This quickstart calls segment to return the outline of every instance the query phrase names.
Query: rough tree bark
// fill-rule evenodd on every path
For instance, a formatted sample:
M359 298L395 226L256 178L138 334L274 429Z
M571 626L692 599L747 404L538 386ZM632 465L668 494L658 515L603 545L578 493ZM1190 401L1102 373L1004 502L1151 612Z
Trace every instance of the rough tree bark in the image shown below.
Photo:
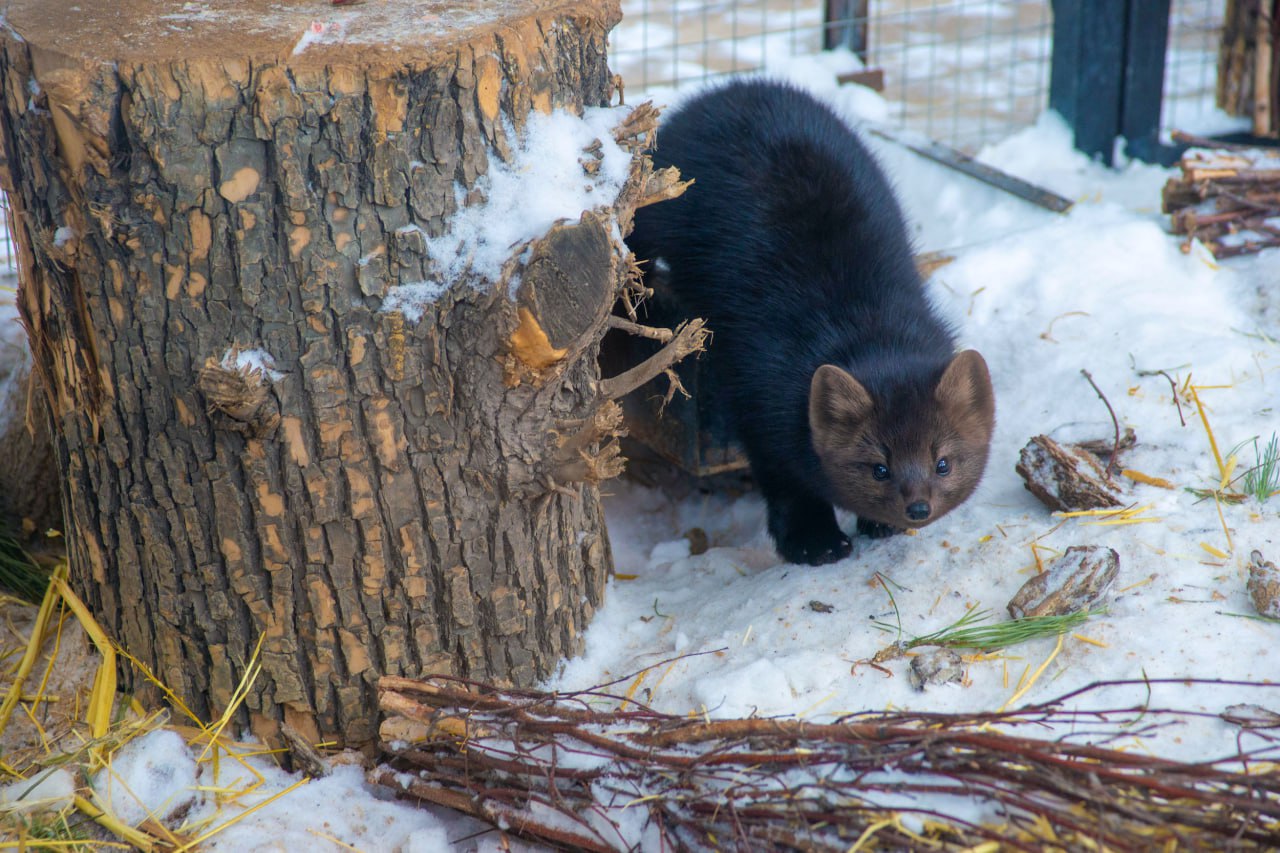
M376 738L376 678L442 671L528 685L580 647L580 632L600 600L611 559L595 483L617 472L618 411L602 391L595 357L611 305L633 269L618 238L635 206L673 191L674 175L653 174L639 154L619 202L557 226L509 264L504 276L520 286L453 284L417 323L381 305L389 286L430 278L425 236L440 235L459 204L472 204L491 158L507 158L531 111L607 104L614 89L605 56L606 34L619 17L616 0L421 3L389 0L349 8L252 0L206 3L202 12L151 1L76 5L79 0L12 0L0 46L4 151L26 275L19 296L42 378L61 469L75 584L112 635L203 717L223 712L261 638L261 668L240 718L268 738L286 721L305 735L361 744ZM235 351L262 349L274 359L274 371L235 366ZM642 111L625 131L636 153L654 121ZM701 331L684 329L664 358L699 345ZM147 692L149 684L130 669L126 683Z

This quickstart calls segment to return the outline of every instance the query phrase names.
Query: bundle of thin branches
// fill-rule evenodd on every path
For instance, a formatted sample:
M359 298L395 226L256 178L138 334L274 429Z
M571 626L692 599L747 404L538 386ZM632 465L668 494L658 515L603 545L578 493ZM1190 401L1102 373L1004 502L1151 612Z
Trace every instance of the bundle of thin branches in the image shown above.
M1167 181L1162 194L1164 212L1171 214L1173 232L1186 235L1185 250L1193 239L1202 241L1218 259L1253 252L1280 244L1280 155L1264 149L1209 149L1189 150L1179 163L1183 176Z
M905 713L853 715L825 725L792 719L705 719L666 715L597 689L568 695L504 689L440 676L423 682L397 678L382 679L383 747L391 756L371 772L371 780L425 801L456 808L518 835L561 846L592 851L749 849L754 850L957 849L995 840L1012 850L1077 849L1152 850L1167 844L1184 849L1273 849L1280 836L1280 744L1260 729L1263 752L1192 765L1107 747L1113 739L1138 737L1169 722L1176 712L1146 707L1084 712L1064 705L1084 692L1126 682L1106 682L1018 712L965 715ZM1007 732L1027 725L1071 728L1073 737L1047 741ZM957 813L985 816L965 821Z

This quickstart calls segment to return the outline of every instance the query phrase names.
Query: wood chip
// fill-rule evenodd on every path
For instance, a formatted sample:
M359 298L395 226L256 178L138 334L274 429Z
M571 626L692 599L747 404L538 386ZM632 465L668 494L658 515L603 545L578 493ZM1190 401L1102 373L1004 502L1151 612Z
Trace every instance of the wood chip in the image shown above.
M1265 560L1260 551L1255 550L1250 554L1249 575L1247 588L1258 614L1271 618L1280 618L1280 572L1275 563Z
M1118 574L1119 556L1113 549L1101 546L1072 546L1045 571L1030 579L1009 602L1007 608L1012 617L1017 618L1062 615L1094 609L1105 602Z
M1068 512L1085 509L1117 507L1121 505L1118 487L1105 479L1102 467L1091 453L1069 446L1062 445L1047 436L1040 435L1032 438L1022 450L1015 470L1024 479L1026 488L1051 510Z
M917 655L911 659L909 670L909 679L913 688L918 691L924 691L927 686L962 682L965 670L963 659L957 652L947 648L938 648Z

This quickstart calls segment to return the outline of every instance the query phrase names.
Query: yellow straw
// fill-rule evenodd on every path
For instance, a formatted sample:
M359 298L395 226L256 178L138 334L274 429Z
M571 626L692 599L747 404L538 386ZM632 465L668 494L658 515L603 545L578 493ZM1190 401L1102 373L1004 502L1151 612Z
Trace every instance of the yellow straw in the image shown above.
M300 787L310 782L311 778L304 778L258 803L225 822L199 836L174 850L173 853L185 853L211 837L225 830L258 810L263 808Z
M75 594L63 578L55 574L51 583L79 620L87 635L91 638L103 657L96 674L91 692L89 709L86 716L93 738L98 739L104 737L109 729L117 684L116 667L116 658L113 645L81 600Z
M998 711L1003 712L1025 695L1036 682L1048 666L1062 650L1066 635L1060 634L1054 650L1023 685L1001 707Z
M1190 386L1190 390L1193 401L1196 405L1198 413L1208 437L1210 444L1220 474L1225 481L1227 470L1217 445L1216 440L1207 419L1203 405L1198 396L1197 389L1211 386Z
M30 673L39 655L41 645L51 619L57 595L52 582L43 600L27 646L5 700L0 706L0 731L4 730L13 711L21 697L25 680ZM53 577L65 577L68 567L64 562L54 570Z

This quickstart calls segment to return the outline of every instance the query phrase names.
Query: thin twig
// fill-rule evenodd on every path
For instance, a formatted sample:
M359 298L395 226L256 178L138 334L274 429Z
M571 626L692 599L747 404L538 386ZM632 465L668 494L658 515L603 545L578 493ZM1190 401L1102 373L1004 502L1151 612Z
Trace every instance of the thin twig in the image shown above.
M673 338L656 353L640 364L617 376L602 380L599 384L599 394L603 399L616 400L647 383L687 356L703 350L710 333L702 319L693 319L676 328Z
M590 850L628 850L642 837L663 849L847 850L851 839L873 839L878 849L951 849L994 841L1018 851L1096 847L1135 852L1172 844L1189 849L1269 849L1280 821L1280 777L1251 766L1274 760L1280 746L1264 732L1248 731L1263 747L1192 765L1106 744L1145 736L1184 717L1217 715L1149 708L1151 684L1223 684L1280 689L1277 684L1189 679L1102 681L1020 711L965 714L863 712L828 723L760 718L718 720L664 714L605 696L600 687L567 695L499 688L448 676L421 682L385 677L380 683L383 711L423 722L431 734L412 744L385 745L395 756L370 777L406 795L453 806L528 838ZM909 804L942 794L1000 808L1008 821L1003 828L984 826ZM1128 684L1147 688L1146 697L1130 708L1081 709L1079 696ZM1058 726L1072 734L1048 740L996 730L993 726Z
M1081 369L1081 372L1091 385L1106 407L1112 419L1114 431L1114 444L1105 469L1105 479L1110 483L1112 476L1112 470L1120 448L1120 430L1114 410L1106 397L1100 389L1087 369Z
M607 319L607 325L611 328L618 329L634 335L651 339L666 343L674 338L675 333L669 329L646 326L611 314Z
M1170 382L1172 396L1179 415L1181 425L1185 428L1186 424L1185 419L1181 410L1177 389L1177 385L1174 379L1167 374L1164 370L1159 370L1158 373L1166 378Z

